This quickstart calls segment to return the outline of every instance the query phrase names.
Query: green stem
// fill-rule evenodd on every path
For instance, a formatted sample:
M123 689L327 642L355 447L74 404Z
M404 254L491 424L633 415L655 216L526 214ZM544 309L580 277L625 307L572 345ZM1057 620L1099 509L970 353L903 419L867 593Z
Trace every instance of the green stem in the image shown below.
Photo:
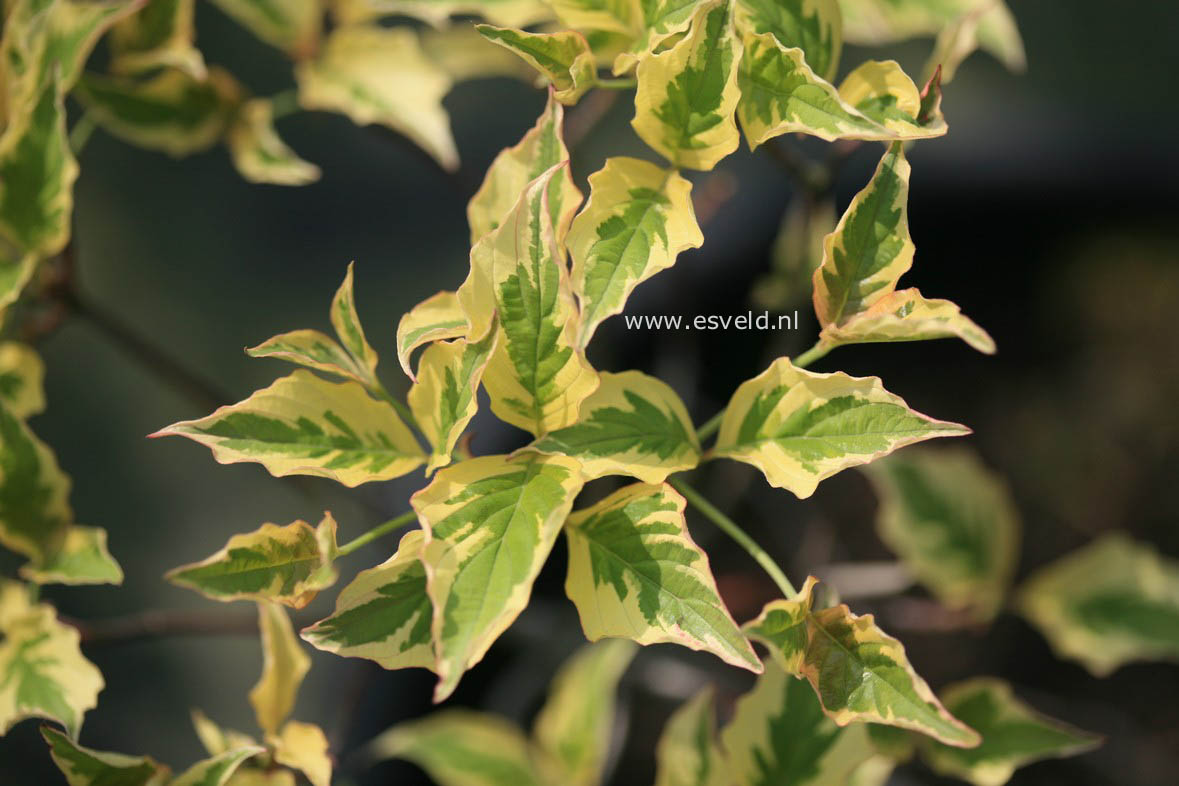
M421 428L416 419L413 413L408 406L392 395L386 390L382 384L378 381L373 391L379 396L389 403L408 424L417 432L421 433Z
M787 599L797 598L797 592L792 584L770 555L765 551L731 519L718 509L698 491L681 479L673 477L667 481L682 494L687 501L715 524L746 550L774 581Z
M272 115L272 119L277 119L294 113L300 110L297 90L292 88L273 95L269 99L271 105Z
M346 556L374 540L392 531L402 527L416 519L416 512L412 510L404 513L377 526L345 544L339 547L337 552L338 556Z
M72 153L76 156L80 154L97 126L97 122L92 113L87 112L77 121L69 133L68 142Z
M722 410L715 415L701 426L697 431L697 439L702 442L713 434L718 431L724 416L726 410Z
M833 346L825 343L820 339L811 348L799 355L790 362L797 368L805 368L814 362L820 359L830 352Z
M599 78L595 83L597 87L608 89L625 90L637 87L637 80L633 78Z

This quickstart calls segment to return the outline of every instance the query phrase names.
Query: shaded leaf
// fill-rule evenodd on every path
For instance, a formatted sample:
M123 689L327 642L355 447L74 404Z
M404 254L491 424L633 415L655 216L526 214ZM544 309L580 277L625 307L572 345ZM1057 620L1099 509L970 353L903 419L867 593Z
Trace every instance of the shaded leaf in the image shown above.
M14 341L5 341L0 344L0 400L14 417L24 420L45 410L44 384L44 364L36 351L26 344Z
M447 24L454 15L476 15L493 24L512 27L524 27L552 19L552 11L541 0L336 0L332 4L333 14L340 23L347 24L370 21L386 16L407 16L418 19L439 28Z
M288 721L277 736L268 738L274 747L274 758L277 763L296 769L304 773L313 786L331 786L332 766L327 738L321 728L313 724L296 721Z
M112 54L110 69L117 73L142 73L157 68L175 68L198 80L203 79L207 73L203 55L193 46L195 0L149 0L136 12L113 27L108 38Z
M23 578L41 584L91 585L96 584L122 584L124 573L107 548L107 531L101 528L72 525L67 530L63 543L58 550L40 562L34 561L21 566L20 573Z
M712 687L707 687L673 713L664 728L656 748L656 769L655 786L730 786L731 782L728 764L716 741L715 703Z
M164 786L171 774L169 768L145 756L134 756L96 751L82 746L52 727L42 725L41 734L49 746L51 758L64 776L69 786Z
M73 519L73 512L68 502L70 481L59 467L52 451L32 433L22 420L14 416L5 405L0 404L0 543L40 564L49 563L62 547Z
M263 656L263 669L259 682L249 691L249 701L254 710L259 725L267 735L274 734L278 730L293 708L299 687L310 666L310 659L302 649L294 633L287 612L278 604L267 602L259 602L258 607Z
M271 102L265 99L254 99L244 103L238 111L227 133L226 140L234 165L242 176L250 182L294 186L303 185L319 180L320 168L301 159L278 135L273 124L273 108Z
M323 11L319 0L212 0L220 9L263 41L283 50L296 59L302 59L314 53L321 32Z
M168 786L224 786L245 761L265 751L265 749L257 746L234 749L211 758L199 761L173 780Z

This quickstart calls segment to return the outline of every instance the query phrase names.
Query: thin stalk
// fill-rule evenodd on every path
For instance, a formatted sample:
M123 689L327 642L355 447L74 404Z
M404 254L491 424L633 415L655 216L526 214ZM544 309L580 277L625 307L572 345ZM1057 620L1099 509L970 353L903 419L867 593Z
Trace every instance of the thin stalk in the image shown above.
M731 519L718 509L698 491L681 479L673 477L667 481L683 495L688 502L744 548L772 579L788 600L797 598L797 592L791 582L768 553L763 550L760 546Z
M596 87L608 89L625 90L637 87L637 80L633 78L599 78L595 84Z
M389 393L387 389L378 381L373 391L381 398L391 405L408 425L424 438L424 433L421 428L414 415L407 405ZM427 447L429 447L427 439Z
M799 355L790 362L797 368L805 368L814 362L820 359L830 352L833 346L820 340L815 343L811 348Z
M697 439L702 442L709 437L718 431L724 416L726 410L722 410L715 415L701 426L697 431Z
M408 524L416 519L416 511L410 510L377 526L365 533L339 547L337 552L338 556L345 556L364 546L370 542L388 533Z
M300 110L298 102L298 93L296 89L292 88L281 92L274 95L269 98L273 119L277 119L294 113Z
M76 156L80 154L97 126L97 122L92 113L88 112L81 116L69 133L68 142L72 153Z

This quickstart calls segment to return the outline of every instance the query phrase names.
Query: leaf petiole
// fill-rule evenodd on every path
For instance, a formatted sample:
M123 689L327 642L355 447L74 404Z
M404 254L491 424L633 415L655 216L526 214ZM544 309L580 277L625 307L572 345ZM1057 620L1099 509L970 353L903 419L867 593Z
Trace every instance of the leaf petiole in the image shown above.
M337 551L337 556L345 556L357 550L372 541L386 534L410 523L416 519L416 511L410 510L377 526L339 547Z

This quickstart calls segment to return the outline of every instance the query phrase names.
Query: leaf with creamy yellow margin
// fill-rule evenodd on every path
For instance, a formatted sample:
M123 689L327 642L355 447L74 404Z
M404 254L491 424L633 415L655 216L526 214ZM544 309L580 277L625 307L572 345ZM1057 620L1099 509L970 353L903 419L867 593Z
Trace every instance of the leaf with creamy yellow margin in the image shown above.
M873 343L951 338L960 338L973 348L986 354L994 354L996 347L994 341L986 331L963 314L958 306L949 300L924 298L918 290L913 288L891 292L868 308L842 323L825 326L820 336L823 343L832 346L855 343Z
M564 108L551 92L546 105L536 123L516 145L500 152L490 166L479 189L468 204L467 213L472 245L502 224L530 183L553 167L569 159L569 153L563 138ZM549 185L548 208L551 222L555 229L558 242L563 241L582 197L567 169L561 169Z
M355 24L392 16L406 16L418 19L437 28L442 28L449 23L452 16L474 15L496 25L521 28L553 20L553 12L540 0L331 0L330 4L333 16L341 24Z
M837 0L735 0L734 10L736 26L740 32L771 33L786 48L802 48L807 65L819 76L827 81L833 79L838 68L842 45L842 17Z
M300 632L302 638L317 648L344 657L360 657L372 660L387 669L418 667L434 670L435 656L431 634L433 607L426 590L426 573L420 557L424 533L416 529L403 536L396 553L382 564L360 572L339 594L333 614Z
M576 103L584 93L596 84L597 70L594 55L585 37L576 31L562 31L551 33L534 33L482 24L475 27L488 40L514 53L539 72L544 79L553 86L553 97L562 104L571 105Z
M705 553L692 541L684 517L685 500L668 485L633 484L620 489L593 506L571 513L564 526L569 546L569 567L564 589L577 608L586 637L593 642L605 637L629 638L641 644L670 643L712 653L726 662L759 674L762 665L720 597Z
M1179 561L1161 556L1152 545L1136 542L1123 533L1112 532L1034 572L1019 589L1016 603L1018 611L1046 637L1058 656L1078 661L1097 677L1106 677L1126 662L1148 660L1179 661Z
M47 564L61 549L73 520L73 512L69 504L70 480L58 465L52 450L33 434L23 420L14 416L4 404L0 403L0 543L40 564Z
M319 179L320 171L318 167L300 158L278 135L274 127L272 103L266 99L254 99L246 102L241 106L227 132L226 141L233 163L241 175L250 182L295 186L308 184Z
M418 347L434 341L467 336L468 329L466 316L454 292L442 291L415 306L401 318L398 325L396 341L399 361L407 376L416 381L416 377L410 362L412 352Z
M981 622L989 621L1002 609L1016 566L1020 536L1019 516L1004 479L984 466L973 451L962 448L925 449L914 448L863 468L880 500L876 523L877 532L886 545L899 556L904 566L948 608L968 611Z
M274 758L277 763L296 769L304 773L313 786L330 786L332 770L328 741L320 726L292 720L286 723L279 734L268 737L268 742L274 747Z
M421 32L420 42L427 58L441 66L456 83L469 80L482 80L497 77L507 77L531 83L535 80L535 71L519 57L508 50L488 40L477 31L474 26L461 20L457 20L438 29L427 29Z
M261 677L249 693L249 701L254 710L259 725L267 735L275 734L293 709L299 687L310 666L310 658L302 649L294 633L286 610L275 602L258 602L259 620L263 653L263 668Z
M59 622L53 608L45 604L32 604L27 588L18 582L0 579L0 684L0 735L4 734L18 721L33 717L44 718L61 724L70 737L76 738L80 730L84 713L97 705L97 696L104 686L102 675L96 667L81 654L79 631Z
M480 456L440 470L429 485L412 496L411 503L426 533L422 554L433 611L432 630L439 678L434 700L443 701L454 690L464 671L480 661L491 645L526 606L535 580L582 485L578 462L562 457L541 456L533 453L514 456Z
M286 52L298 61L313 54L318 44L322 29L323 9L319 0L211 0L225 13L260 39Z
M452 135L448 115L440 102L453 85L450 76L424 54L415 31L406 27L387 29L375 26L337 27L328 37L316 58L302 62L296 68L300 105L305 109L341 112L360 125L378 123L406 136L437 160L444 169L453 170L458 168L458 155Z
M693 469L700 461L700 448L693 425L680 398L665 382L637 371L615 373L601 372L599 388L582 403L580 417L577 423L549 433L527 447L532 450L552 455L566 455L582 463L581 475L587 480L613 474L631 475L647 483L662 483L670 473Z
M2 317L6 308L15 302L36 271L40 258L36 253L15 254L12 258L8 258L0 250L0 317Z
M484 236L471 251L471 272L456 294L469 322L471 336L484 337L498 317L499 341L482 378L489 396L492 411L502 420L539 436L576 422L581 404L598 387L598 376L575 345L578 317L563 252L556 239L548 201L552 181L567 170L566 163L551 168L529 184L501 226Z
M583 647L563 663L552 681L547 699L537 716L533 726L533 738L537 752L535 759L548 782L565 786L597 786L601 781L610 746L615 718L615 696L619 680L629 665L637 649L630 641L613 640Z
M224 728L214 722L199 710L194 709L191 713L191 717L197 737L208 754L216 756L235 748L248 747L258 745L257 741L249 735L232 729Z
M242 764L249 759L265 752L264 748L257 746L233 749L224 753L198 762L170 782L169 786L226 786Z
M165 577L172 583L192 589L211 599L227 602L237 600L273 601L296 609L304 607L322 590L334 583L338 574L333 564L337 554L337 524L329 512L315 529L301 519L283 527L268 522L253 532L232 536L224 548L202 561L173 569Z
M121 584L124 578L122 570L107 548L107 532L101 528L76 525L69 526L61 548L41 562L34 561L21 566L20 575L27 580L42 584L56 583L70 585Z
M433 448L426 467L427 474L450 463L453 450L466 427L477 412L477 390L500 334L493 327L482 340L473 342L463 339L435 343L426 349L419 362L419 375L409 391L407 399L419 427Z
M354 263L350 262L344 280L336 292L330 307L330 320L340 341L359 367L366 371L370 387L375 387L375 370L378 363L378 356L367 340L357 313L354 297L353 275Z
M565 27L583 31L605 31L633 35L640 23L638 4L627 0L545 0L546 4L552 8L561 24Z
M818 581L810 576L794 600L776 600L766 605L759 617L743 626L747 636L766 645L775 663L788 673L807 679L818 696L824 712L840 726L863 721L899 727L925 734L951 746L969 748L979 745L980 735L949 713L909 663L902 644L879 629L872 615L854 615L846 605L814 610L814 589Z
M839 95L844 101L894 134L896 139L911 139L945 134L947 127L940 110L940 100L926 117L922 110L922 95L913 81L895 61L869 61L863 63L847 75L839 86ZM932 85L940 91L940 78Z
M959 424L936 420L910 409L901 398L886 391L878 377L852 377L842 373L821 374L798 369L786 358L780 358L761 374L739 386L726 408L714 451L715 455L748 463L762 471L772 486L788 489L801 499L811 496L820 481L852 466L866 464L907 445L934 438L967 435L971 430Z
M737 73L742 54L742 42L734 33L729 3L722 0L708 0L697 7L689 34L665 52L644 57L637 66L636 111L632 126L640 138L675 165L708 171L739 146L739 135L734 117L740 95Z
M841 729L826 716L813 690L803 680L785 672L777 663L770 662L750 693L738 699L733 717L721 732L723 748L728 761L730 782L743 786L844 786L852 772L876 753L869 741L866 724L856 723Z
M132 15L121 21L111 29L108 40L112 55L110 68L113 72L129 74L142 73L159 67L179 69L197 80L205 78L207 71L203 57L193 44L195 35L194 24L195 0L149 0Z
M257 462L277 477L295 474L328 477L349 487L405 475L425 460L420 445L389 403L373 400L358 383L352 382L331 383L301 369L236 404L224 406L205 418L173 424L149 436L181 435L209 447L218 463Z
M84 747L52 727L42 725L40 732L50 749L51 758L64 777L68 786L164 786L170 780L171 772L169 768L146 756L131 756L115 753L102 752Z
M0 399L14 417L25 419L45 410L44 383L44 364L37 352L26 344L14 341L5 341L0 344Z
M708 686L674 712L665 725L656 747L656 767L655 786L731 786L728 764L716 741L715 703L713 689Z
M677 173L634 158L616 157L607 159L603 168L589 177L590 198L573 222L566 242L572 259L572 285L581 306L581 326L578 345L585 348L599 324L610 316L622 312L627 299L634 288L657 273L672 266L680 252L703 245L703 236L697 223L691 199L691 184Z

